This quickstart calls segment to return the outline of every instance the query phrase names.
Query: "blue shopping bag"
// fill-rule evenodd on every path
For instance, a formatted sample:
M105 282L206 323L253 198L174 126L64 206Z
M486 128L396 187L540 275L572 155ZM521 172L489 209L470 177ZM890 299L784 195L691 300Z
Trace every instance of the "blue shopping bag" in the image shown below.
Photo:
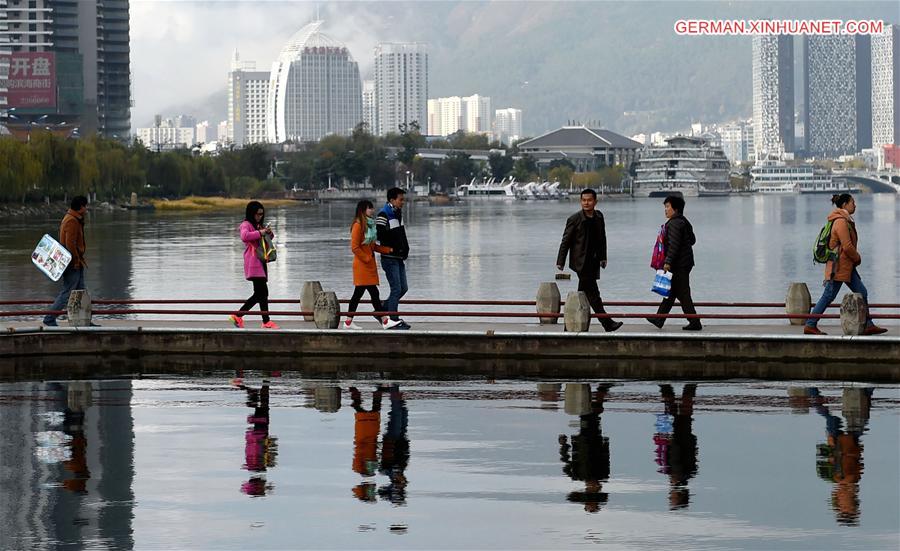
M661 270L657 270L651 291L665 297L669 296L671 289L672 273Z

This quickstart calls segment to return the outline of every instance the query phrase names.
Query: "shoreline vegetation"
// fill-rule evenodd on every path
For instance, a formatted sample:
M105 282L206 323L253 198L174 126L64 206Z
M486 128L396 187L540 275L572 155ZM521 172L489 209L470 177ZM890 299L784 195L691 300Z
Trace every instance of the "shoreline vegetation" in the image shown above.
M184 198L175 200L153 199L148 202L158 211L207 211L243 209L252 198L245 198L207 197L188 196ZM277 207L302 204L301 202L293 199L255 199L262 202L268 207Z

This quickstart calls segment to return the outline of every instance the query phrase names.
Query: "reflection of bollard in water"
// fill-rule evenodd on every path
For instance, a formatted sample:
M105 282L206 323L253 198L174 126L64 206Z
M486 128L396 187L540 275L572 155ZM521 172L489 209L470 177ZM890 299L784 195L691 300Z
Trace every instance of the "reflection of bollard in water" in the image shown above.
M561 301L561 297L559 289L555 282L542 282L539 286L536 298L536 311L539 313L560 313ZM556 317L539 317L539 324L558 324L558 318Z
M785 301L786 313L796 315L809 314L812 306L811 298L808 287L806 283L798 282L794 282L789 285ZM800 318L791 318L789 321L791 325L803 325L807 320Z
M861 388L844 388L842 394L842 414L846 421L847 426L846 428L848 433L861 433L864 429L870 417L870 411L871 399L867 389Z
M537 390L540 401L557 401L559 398L559 393L561 389L561 383L537 383Z
M339 303L334 291L324 291L319 293L316 297L314 308L314 319L316 327L320 329L337 329L339 325Z
M803 387L788 387L787 392L792 413L797 414L808 414L811 404L807 388Z
M76 381L68 383L67 394L67 407L74 411L83 411L92 405L92 386L90 382L84 381Z
M323 289L320 282L316 281L306 281L302 287L301 296L301 302L300 307L301 311L313 311L315 304L316 297ZM304 315L303 317L304 321L314 321L314 315Z
M341 406L341 391L339 387L335 386L325 386L321 387L316 387L314 393L314 399L315 409L322 412L330 413L337 412Z
M86 290L73 290L70 295L67 305L67 315L69 324L74 327L79 327L90 326L92 314L91 301L90 296Z
M843 298L840 308L840 319L843 332L844 335L861 335L865 329L867 314L867 307L861 293L848 293Z
M564 315L565 327L565 331L570 332L585 332L589 330L591 318L591 311L589 303L585 293L581 291L576 291L568 293L566 301Z
M590 385L583 383L567 383L565 389L565 413L569 415L585 415L591 412Z

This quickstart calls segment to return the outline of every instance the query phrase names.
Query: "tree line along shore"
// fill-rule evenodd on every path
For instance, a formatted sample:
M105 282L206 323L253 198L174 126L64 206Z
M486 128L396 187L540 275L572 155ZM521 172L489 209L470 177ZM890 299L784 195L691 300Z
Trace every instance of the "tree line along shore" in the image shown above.
M534 158L518 154L517 146L491 142L486 136L461 132L443 139L427 141L415 123L382 137L372 135L362 123L348 136L330 135L315 143L255 144L240 149L222 150L213 155L200 153L199 148L159 152L149 150L139 142L124 143L95 136L78 139L65 138L46 131L33 131L25 143L12 137L0 137L0 203L8 213L35 205L66 201L74 195L86 195L97 203L121 204L128 201L133 192L143 199L176 200L192 196L230 198L275 197L289 190L318 190L346 185L383 190L400 183L423 183L433 190L449 191L473 178L515 178L519 181L532 181L544 176L565 186L601 188L619 186L625 171L620 165L589 173L577 173L568 161L554 162L542 176ZM453 150L440 165L419 155L420 150L428 148ZM466 150L490 151L486 161L473 160ZM184 208L209 208L208 204L187 203Z

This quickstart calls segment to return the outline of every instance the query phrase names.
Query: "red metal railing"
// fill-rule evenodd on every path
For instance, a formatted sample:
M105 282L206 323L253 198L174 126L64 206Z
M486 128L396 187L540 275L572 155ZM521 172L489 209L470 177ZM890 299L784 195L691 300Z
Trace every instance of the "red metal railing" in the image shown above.
M120 306L147 305L243 304L243 299L92 299L92 305L121 307L93 309L93 316L145 315L222 316L233 314L238 310L212 309L125 308ZM591 315L596 319L611 318L634 319L650 317L694 319L748 320L819 319L839 319L838 314L739 313L666 314L662 316L652 311L648 313L615 312ZM352 313L356 317L378 316L399 314L405 317L509 318L513 319L562 318L563 314L554 312L494 311L467 311L405 310L401 312L388 312L358 311ZM536 307L536 301L516 300L440 300L412 299L402 301L403 306L419 305L426 306L509 306ZM746 309L769 308L785 308L785 303L769 302L698 302L694 305L699 308L733 308ZM869 305L872 319L900 319L900 313L876 312L884 309L900 311L900 304L877 303ZM43 310L0 311L0 318L45 316L49 314L60 315L66 311ZM243 313L252 316L260 316L264 314L281 317L313 316L313 311L283 310L255 311ZM657 307L659 303L651 301L607 301L604 306L615 307ZM0 306L37 306L51 304L50 300L14 300L0 302ZM298 299L269 299L270 304L300 304ZM831 304L828 308L838 308L840 304ZM350 300L340 299L340 304L346 304ZM340 316L352 314L341 310Z

